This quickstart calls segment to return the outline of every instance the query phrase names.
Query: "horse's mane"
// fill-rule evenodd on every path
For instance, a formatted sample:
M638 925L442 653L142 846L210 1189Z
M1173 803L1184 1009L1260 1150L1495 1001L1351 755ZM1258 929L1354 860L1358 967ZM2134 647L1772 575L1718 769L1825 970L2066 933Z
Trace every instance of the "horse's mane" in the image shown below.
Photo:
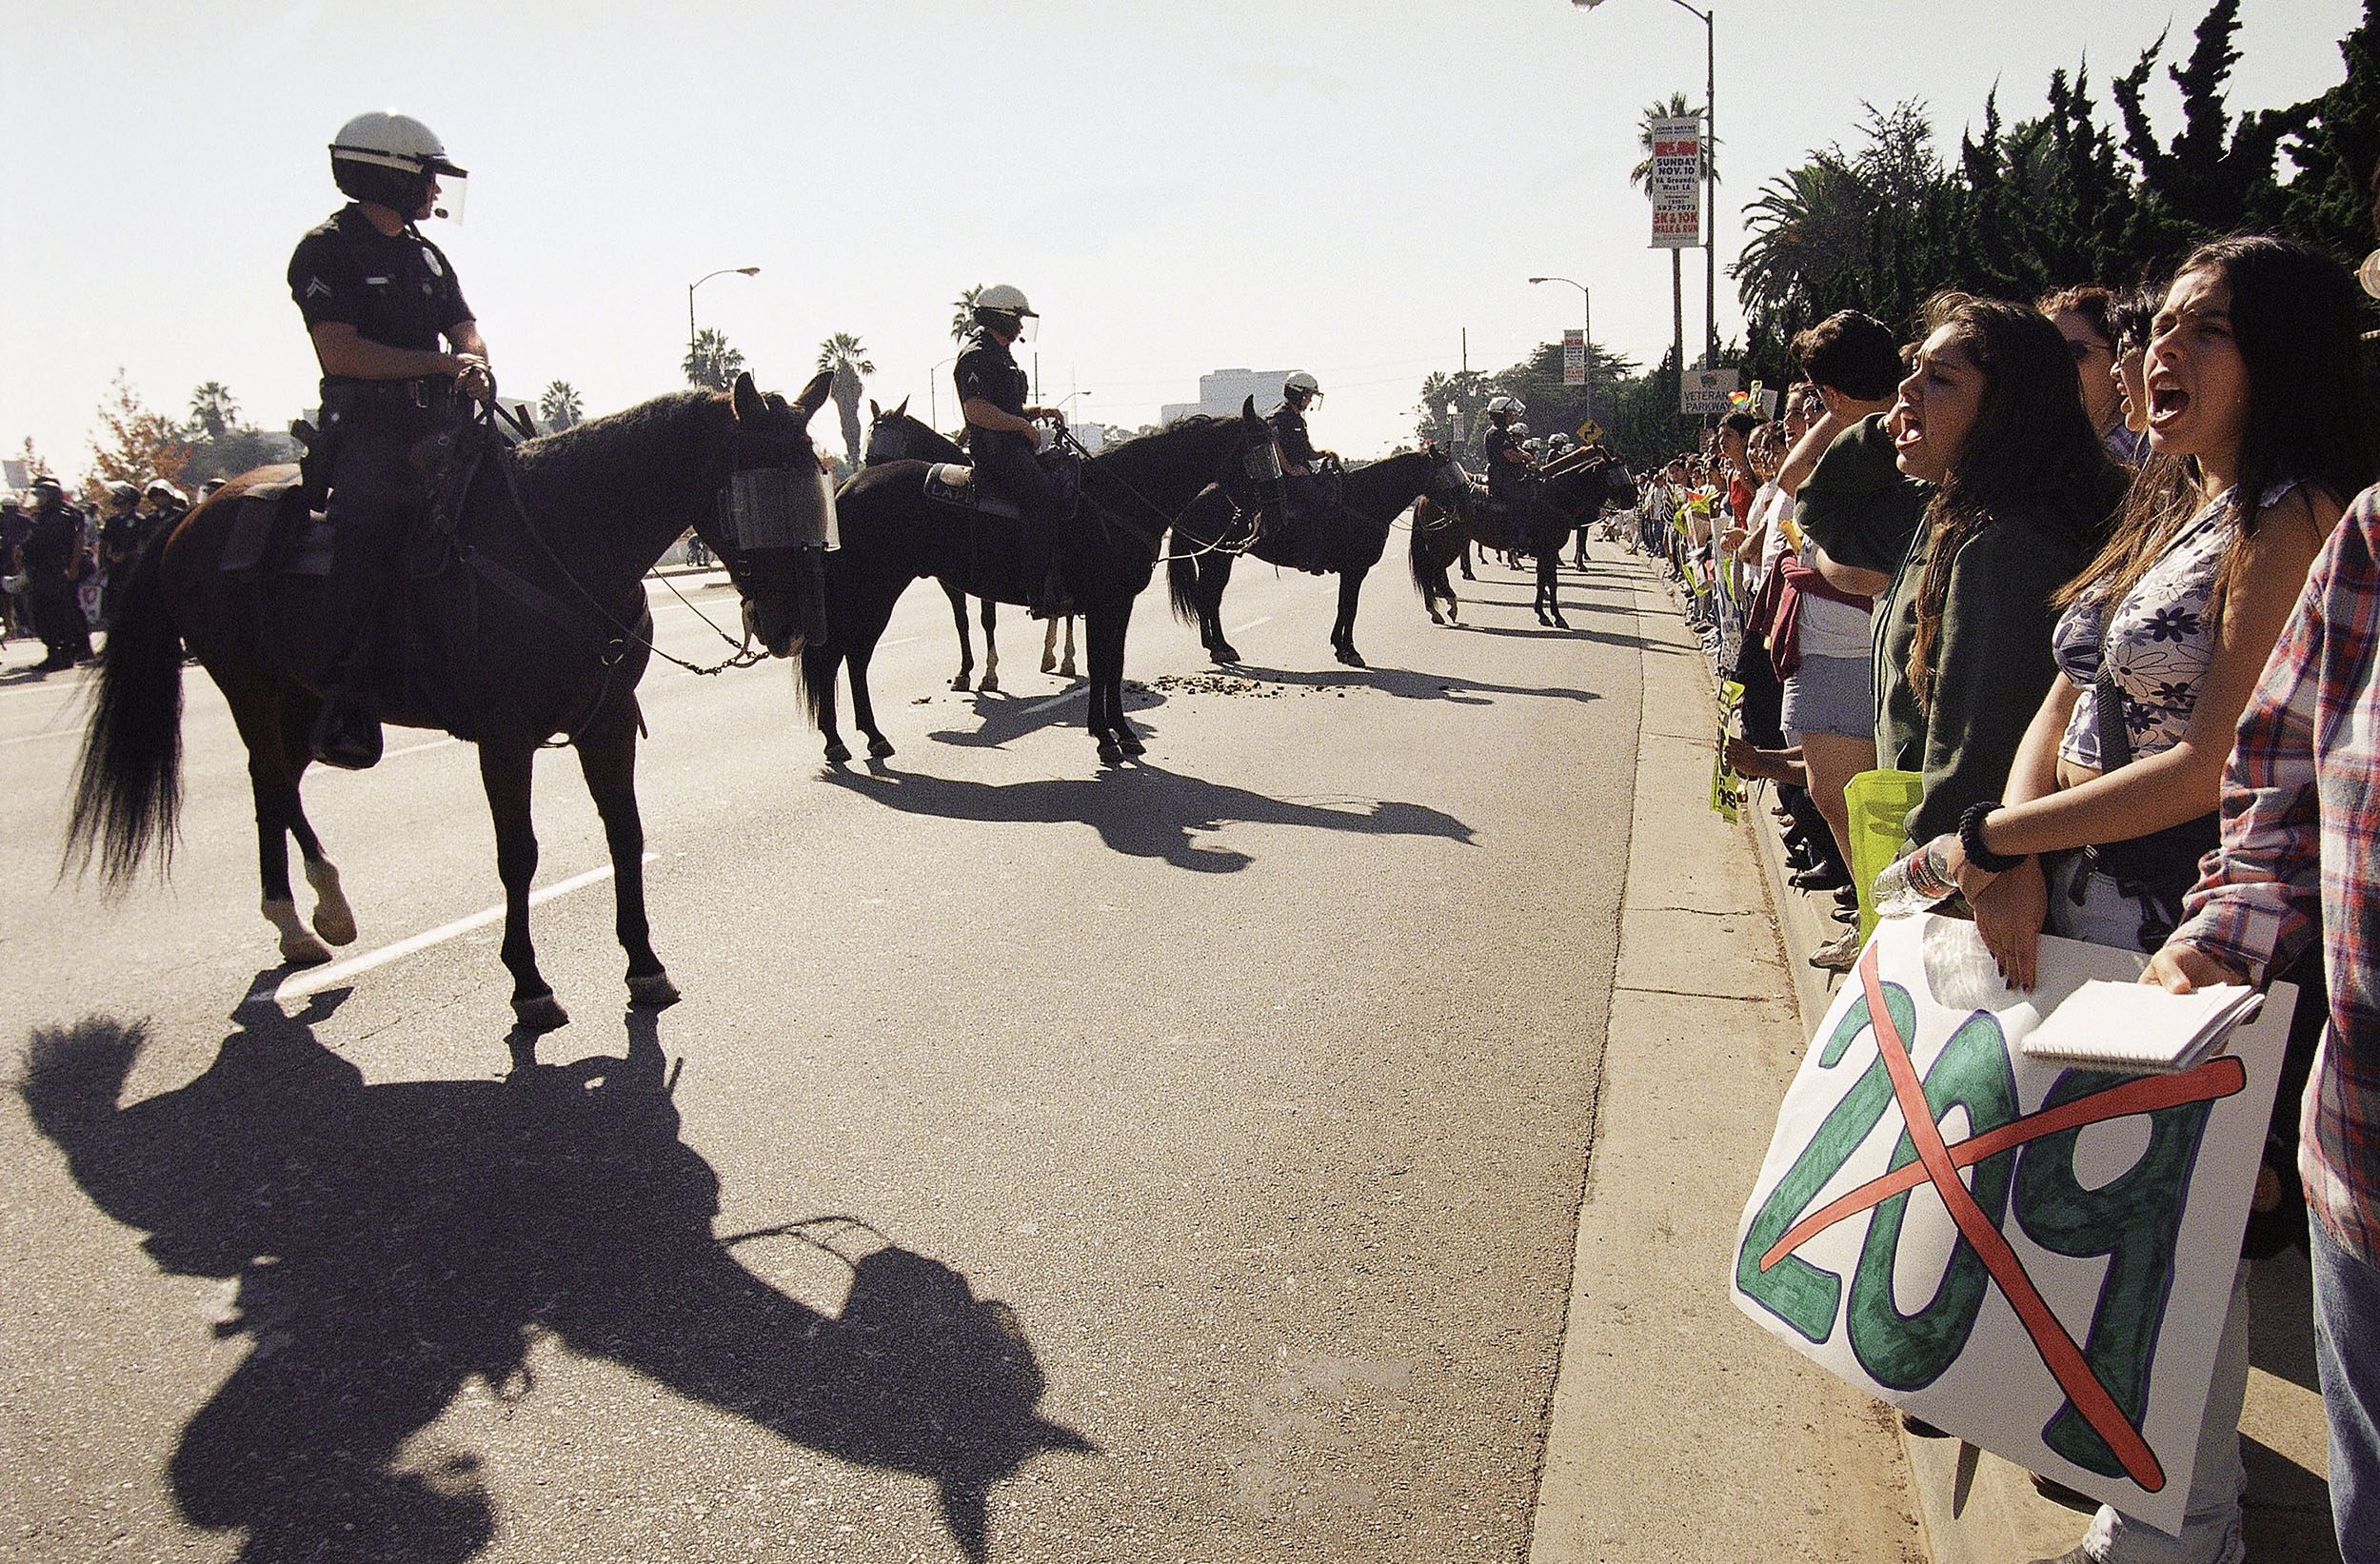
M525 487L562 483L583 495L641 491L649 485L655 448L684 448L697 443L708 426L722 417L729 400L724 392L691 389L669 393L521 444L514 452L519 477Z

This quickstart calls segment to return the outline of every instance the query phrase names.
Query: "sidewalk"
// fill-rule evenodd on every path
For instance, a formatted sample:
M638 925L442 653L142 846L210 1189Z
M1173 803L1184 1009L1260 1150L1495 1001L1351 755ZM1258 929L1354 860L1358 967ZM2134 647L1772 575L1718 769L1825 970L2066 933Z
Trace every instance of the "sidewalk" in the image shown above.
M1726 1154L1743 1159L1743 1176L1726 1189L1727 1238L1771 1130L1775 1101L1840 980L1808 966L1807 957L1837 930L1824 901L1791 890L1769 789L1756 785L1747 795L1742 830L1726 829L1707 809L1699 781L1710 765L1710 729L1716 723L1712 680L1674 600L1648 564L1639 596L1639 621L1647 646L1646 710L1672 713L1667 725L1682 731L1689 711L1702 726L1691 746L1658 747L1651 723L1640 740L1636 832L1622 921L1636 917L1641 873L1685 879L1676 864L1646 865L1646 832L1670 818L1699 812L1707 826L1692 837L1678 819L1677 857L1728 855L1756 885L1752 900L1784 947L1776 991L1795 995L1792 1049L1764 1099L1745 1110L1750 1142ZM2328 1505L2326 1432L2313 1356L2307 1257L2295 1247L2251 1274L2251 1385L2241 1422L2249 1478L2244 1533L2250 1563L2337 1564ZM2057 1555L2080 1540L2089 1517L2040 1497L2022 1469L1954 1440L1900 1436L1902 1452L1890 1452L1890 1432L1874 1480L1903 1482L1924 1525L1914 1555L1939 1564L2018 1564ZM1898 1432L1894 1414L1828 1378L1839 1395L1878 1413L1887 1431ZM1721 1347L1791 1357L1763 1336L1750 1348L1723 1339ZM1738 894L1727 901L1678 899L1675 905L1732 908L1747 904ZM1666 760L1666 792L1646 785L1647 765ZM1781 1431L1782 1448L1806 1452L1811 1436ZM1616 1058L1621 1046L1620 996L1615 998L1612 1050ZM1619 983L1634 982L1624 925ZM1547 1560L1628 1555L1539 1552ZM1723 966L1714 960L1695 967L1705 985ZM1839 1557L1874 1558L1892 1554L1849 1548ZM1687 657L1660 657L1664 644L1685 649ZM1685 678L1655 663L1684 663ZM1696 786L1676 785L1691 768Z
M1806 1037L1746 826L1726 826L1704 801L1716 716L1698 648L1649 569L1633 560L1645 668L1619 952L1565 1336L1533 1530L1532 1564L1598 1561L1918 1561L1926 1558L1911 1478L1889 1411L1783 1350L1730 1304L1725 1284L1737 1223ZM1609 811L1584 806L1582 825L1618 824Z

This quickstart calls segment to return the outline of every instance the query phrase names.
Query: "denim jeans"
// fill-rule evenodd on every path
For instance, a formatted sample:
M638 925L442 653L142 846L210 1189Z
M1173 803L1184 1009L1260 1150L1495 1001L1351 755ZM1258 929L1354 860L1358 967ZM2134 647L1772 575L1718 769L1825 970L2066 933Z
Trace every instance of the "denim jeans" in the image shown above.
M2249 1375L2247 1260L2238 1261L2231 1303L2225 1318L2201 1426L2184 1525L2178 1536L2165 1534L2103 1504L2083 1541L2084 1554L2097 1564L2238 1564L2246 1557L2241 1536L2241 1498L2247 1485L2237 1429Z
M2317 1218L2311 1219L2310 1247L2312 1262L2315 1342L2329 1428L2330 1490L2338 1544L2345 1564L2380 1564L2380 1271L2336 1245Z

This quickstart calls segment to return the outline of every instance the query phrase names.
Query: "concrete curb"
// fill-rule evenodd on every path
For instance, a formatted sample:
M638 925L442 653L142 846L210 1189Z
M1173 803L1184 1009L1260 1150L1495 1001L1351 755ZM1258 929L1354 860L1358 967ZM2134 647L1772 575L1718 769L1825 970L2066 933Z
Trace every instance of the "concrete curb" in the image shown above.
M1892 1424L1875 1404L1775 1344L1730 1304L1725 1285L1743 1199L1764 1156L1778 1098L1797 1063L1806 1035L1743 826L1727 826L1679 777L1707 770L1716 714L1698 648L1643 572L1634 593L1644 673L1619 941L1570 1297L1532 1533L1531 1564L1694 1560L1921 1561L1922 1535Z

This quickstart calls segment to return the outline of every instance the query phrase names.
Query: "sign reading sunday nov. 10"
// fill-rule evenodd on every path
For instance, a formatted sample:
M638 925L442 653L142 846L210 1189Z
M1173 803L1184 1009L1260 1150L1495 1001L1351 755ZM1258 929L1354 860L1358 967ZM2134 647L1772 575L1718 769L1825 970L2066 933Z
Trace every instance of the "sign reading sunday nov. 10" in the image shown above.
M1652 210L1652 247L1694 247L1701 245L1702 123L1698 116L1656 118L1649 122L1652 151L1649 188Z
M2140 956L2044 936L2033 995L2006 988L1972 923L1927 916L1885 921L1834 1002L1783 1103L1773 1142L1738 1230L1732 1295L1744 1313L1839 1377L1959 1437L2174 1534L2183 1522L2196 1444L2295 995L2282 983L2223 1055L2177 1075L2131 1075L2056 1067L2025 1057L2021 1039L2086 980L2136 978Z

